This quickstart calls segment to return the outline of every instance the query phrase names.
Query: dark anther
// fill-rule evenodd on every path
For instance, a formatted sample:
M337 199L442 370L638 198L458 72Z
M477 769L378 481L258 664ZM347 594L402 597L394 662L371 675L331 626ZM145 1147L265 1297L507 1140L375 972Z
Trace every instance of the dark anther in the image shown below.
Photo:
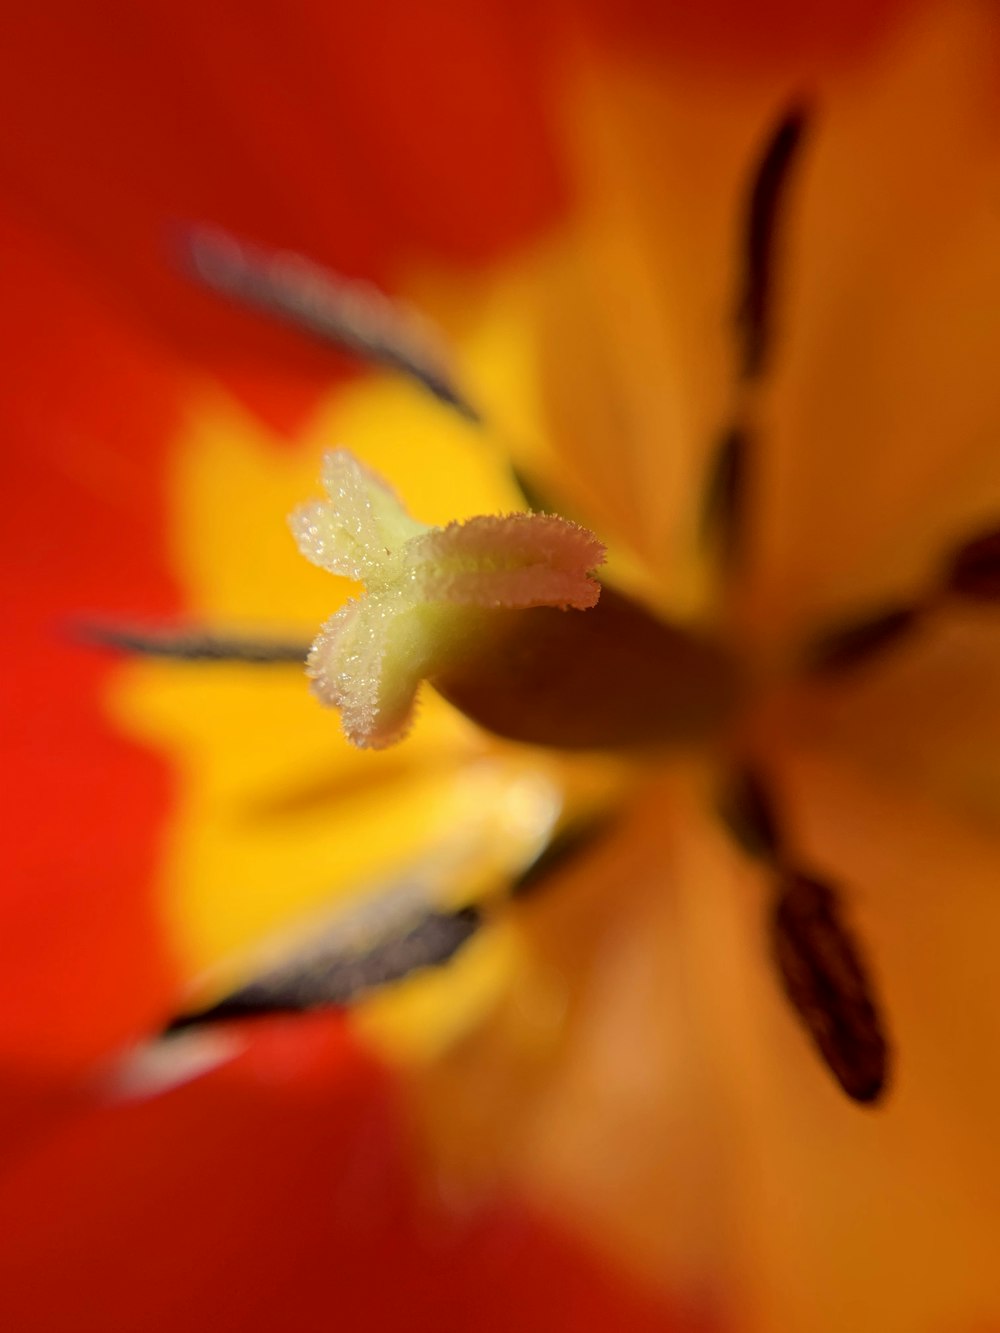
M792 109L783 117L769 139L753 176L746 209L743 264L743 284L737 311L737 325L741 341L740 370L744 378L754 378L764 370L771 343L772 331L774 273L778 233L790 179L807 124L807 111L801 106Z
M978 536L962 545L952 557L946 576L946 587L952 592L964 597L986 601L1000 600L1000 529L994 529Z
M511 885L511 896L519 898L533 894L546 887L551 879L587 853L611 831L619 815L614 811L600 813L589 819L576 821L559 830L536 858Z
M718 446L714 462L705 491L702 520L703 532L710 541L716 542L724 566L730 570L744 553L746 542L748 458L751 444L747 431L741 425L733 425L724 435Z
M807 663L811 670L824 674L835 674L852 670L868 664L872 659L895 647L912 633L920 621L920 606L909 605L885 610L850 623L820 636L807 651Z
M738 844L751 856L774 863L780 859L783 851L783 842L771 794L759 772L743 766L731 773L718 798L717 811L722 822Z
M147 656L154 656L187 661L218 662L237 662L257 665L304 664L309 652L310 644L301 641L255 640L192 629L152 629L126 625L86 623L75 627L75 636L84 642Z
M885 1087L889 1054L874 994L857 946L840 917L836 895L829 886L801 874L792 874L783 882L771 919L772 946L785 991L827 1066L850 1098L863 1103L877 1102Z
M360 947L348 945L338 931L328 940L311 941L297 956L267 972L207 1009L180 1015L168 1025L166 1032L239 1018L258 1017L344 1005L367 992L403 979L416 972L446 964L467 942L482 924L482 913L472 906L453 912L427 912L399 932Z
M480 415L455 383L433 330L415 315L368 284L328 271L299 255L252 246L217 228L191 227L182 234L184 264L202 284L243 305L270 314L342 350L403 373L472 422L480 423Z

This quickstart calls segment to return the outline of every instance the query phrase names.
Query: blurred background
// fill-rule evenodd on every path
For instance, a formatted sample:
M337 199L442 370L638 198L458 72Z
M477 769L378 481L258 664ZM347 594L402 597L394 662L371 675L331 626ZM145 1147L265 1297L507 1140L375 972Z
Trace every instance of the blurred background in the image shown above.
M983 1333L1000 1326L1000 1066L995 944L1000 926L1000 608L938 592L949 556L1000 519L1000 22L986 0L712 3L581 0L119 4L10 6L3 20L0 159L3 518L5 870L0 897L0 1323L12 1330L486 1329L732 1330L736 1333ZM712 809L716 749L644 760L498 741L428 691L411 738L384 754L352 750L295 667L204 664L133 656L80 642L81 623L206 627L307 641L352 590L301 559L286 528L290 509L317 493L324 449L352 448L428 523L525 507L525 498L588 524L609 547L609 579L676 624L716 629L767 684L733 743L763 765L800 864L837 886L872 968L894 1049L889 1094L873 1109L845 1099L782 999L765 930L774 874L735 846ZM448 965L341 1010L224 1025L164 1049L152 1040L188 1004L251 978L260 948L284 931L402 893L434 907L498 901L568 829L586 834ZM483 425L449 409L410 380L208 289L183 261L185 237L202 224L378 287L438 328ZM815 635L899 608L918 608L917 627L855 671L803 681L792 668ZM726 561L705 514L739 531ZM781 164L780 129L801 134ZM765 286L766 317L746 314Z

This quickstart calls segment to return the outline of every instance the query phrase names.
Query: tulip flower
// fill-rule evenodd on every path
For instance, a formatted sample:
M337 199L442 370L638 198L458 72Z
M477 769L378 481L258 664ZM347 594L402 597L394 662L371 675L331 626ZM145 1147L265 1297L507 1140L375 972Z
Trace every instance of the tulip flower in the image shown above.
M995 973L1000 505L997 18L978 3L664 6L635 3L325 6L303 0L286 10L48 6L16 16L4 51L5 431L15 487L6 525L10 793L0 1025L4 1101L0 1315L16 1329L361 1328L984 1330L1000 1321L994 1254L1000 1222ZM297 660L323 623L309 666L318 700Z

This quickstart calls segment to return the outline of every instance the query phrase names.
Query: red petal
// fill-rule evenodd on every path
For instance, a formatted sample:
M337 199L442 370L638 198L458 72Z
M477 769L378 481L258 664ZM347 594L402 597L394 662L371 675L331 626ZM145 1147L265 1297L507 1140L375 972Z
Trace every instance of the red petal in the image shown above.
M0 1318L21 1333L141 1329L146 1333L300 1330L361 1329L525 1331L622 1329L627 1333L666 1333L679 1327L664 1304L641 1292L512 1202L496 1201L458 1222L420 1195L406 1164L409 1152L386 1078L352 1043L339 1021L315 1020L261 1027L246 1054L224 1070L156 1101L99 1111L74 1122L21 1162L0 1187L0 1228L7 1239L0 1257Z

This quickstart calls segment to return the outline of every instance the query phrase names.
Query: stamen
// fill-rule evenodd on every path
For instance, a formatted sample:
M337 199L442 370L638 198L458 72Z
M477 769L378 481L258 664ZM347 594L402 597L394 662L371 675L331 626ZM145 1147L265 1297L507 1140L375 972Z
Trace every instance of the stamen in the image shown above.
M995 528L981 534L960 546L950 560L945 582L948 591L966 598L982 601L1000 601L1000 529Z
M740 369L743 379L756 378L764 372L773 337L773 295L775 260L782 213L786 205L791 178L808 123L808 110L801 105L790 109L779 122L768 141L754 173L747 203L744 239L744 269L742 289L737 309L737 328L741 343Z
M745 765L727 774L727 780L718 799L717 812L724 825L741 848L751 856L775 864L780 861L785 851L784 842L771 792L759 771Z
M184 1029L222 1022L345 1005L372 990L397 982L419 971L443 965L453 958L478 930L483 920L480 910L471 906L452 912L429 911L398 930L359 949L346 942L339 931L309 942L298 956L270 970L214 1005L178 1016L165 1029L164 1036Z
M748 511L748 466L752 443L746 427L736 422L726 430L717 449L706 487L702 515L702 527L705 537L716 544L722 567L730 572L736 567L746 548L746 531Z
M310 647L306 642L260 639L248 639L195 628L168 628L97 622L84 622L73 627L74 636L85 643L150 656L190 661L213 662L238 662L256 665L283 665L306 662Z
M769 787L758 770L745 765L730 772L718 802L717 811L728 830L745 852L768 865L779 886L769 919L771 943L783 988L823 1059L849 1097L861 1102L874 1102L882 1095L889 1055L873 989L855 941L841 919L837 897L830 886L795 868L795 849L790 846Z
M252 246L217 228L191 227L182 236L185 258L195 276L206 286L252 308L276 316L334 346L375 363L401 372L472 422L479 423L480 414L457 385L439 337L426 321L366 283L349 279L322 268L299 255Z
M1000 529L991 529L959 545L946 562L942 580L913 601L871 613L821 635L805 651L806 668L818 674L833 675L865 667L873 660L909 639L935 606L942 594L983 602L1000 601Z
M841 918L836 895L830 886L805 875L790 872L784 877L771 918L772 947L786 994L832 1074L849 1097L861 1103L873 1103L881 1097L886 1083L889 1054L873 988L857 945Z
M775 273L781 222L792 174L809 119L805 107L793 107L782 117L767 143L752 176L745 208L742 242L742 264L735 313L737 391L731 420L721 437L708 476L702 508L702 530L706 539L716 546L723 573L731 578L745 557L748 539L750 496L757 443L747 386L760 379L766 370L773 343Z
M820 674L834 674L866 666L870 661L909 638L945 595L981 602L1000 602L1000 529L992 528L960 544L945 562L943 576L913 601L868 615L820 636L805 652L807 668Z
M809 669L819 674L830 675L851 671L866 666L875 658L896 647L913 633L921 621L923 608L920 604L908 604L871 614L821 635L806 651L806 660Z
M340 709L345 734L356 745L380 748L401 739L409 726L420 681L455 671L497 636L500 613L543 607L584 610L596 604L601 588L589 571L603 561L604 548L590 532L556 516L519 514L475 518L439 529L420 524L408 515L386 484L344 450L327 455L323 479L330 498L303 506L290 517L292 529L303 555L330 572L364 582L368 596L345 605L324 627L309 656L307 669L319 699Z

